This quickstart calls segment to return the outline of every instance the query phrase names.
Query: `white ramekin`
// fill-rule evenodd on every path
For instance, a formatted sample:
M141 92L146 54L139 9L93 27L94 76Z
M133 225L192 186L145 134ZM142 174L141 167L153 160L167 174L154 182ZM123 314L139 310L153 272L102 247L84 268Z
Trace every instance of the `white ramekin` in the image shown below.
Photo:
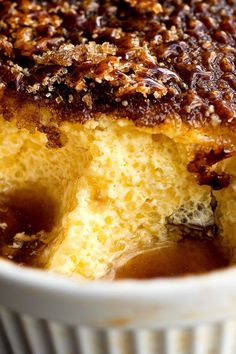
M80 282L76 279L64 277L33 269L20 267L2 259L0 265L0 354L14 353L19 354L170 354L236 354L236 267L199 276L143 281L120 281L112 282L106 281Z

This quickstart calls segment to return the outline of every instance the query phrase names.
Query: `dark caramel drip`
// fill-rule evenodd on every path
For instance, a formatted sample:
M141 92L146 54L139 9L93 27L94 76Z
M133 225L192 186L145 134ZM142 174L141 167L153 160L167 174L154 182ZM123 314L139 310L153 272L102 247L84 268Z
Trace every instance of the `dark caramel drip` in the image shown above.
M116 269L115 275L115 279L133 278L136 279L146 279L166 277L183 276L194 274L200 274L229 266L229 261L226 257L213 241L208 240L204 241L200 240L185 239L170 246L159 248L154 250L146 251L135 256L129 260L123 265Z
M52 230L55 220L56 207L52 199L43 191L37 192L25 190L23 191L15 191L14 194L3 197L0 206L0 256L11 260L19 264L35 266L40 264L40 253L44 248L47 242L46 234Z
M212 166L218 162L228 158L236 154L234 152L226 150L222 147L218 147L214 150L212 149L208 152L203 150L196 153L194 160L189 163L187 167L188 171L198 174L198 183L201 185L207 185L211 186L213 190L219 190L228 186L230 183L231 178L229 174L224 172L220 173L211 170L211 166Z

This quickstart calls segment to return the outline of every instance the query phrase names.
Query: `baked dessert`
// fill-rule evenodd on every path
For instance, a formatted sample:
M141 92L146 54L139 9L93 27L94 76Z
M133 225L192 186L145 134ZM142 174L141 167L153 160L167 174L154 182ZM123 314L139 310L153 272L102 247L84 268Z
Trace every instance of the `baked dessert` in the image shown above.
M180 240L187 236L217 240L233 261L236 256L235 138L236 49L236 2L232 0L187 1L179 0L119 0L43 1L29 0L9 1L3 0L0 4L0 125L0 150L1 232L0 243L1 255L23 264L31 264L69 275L75 274L90 279L103 277L117 258L130 252Z

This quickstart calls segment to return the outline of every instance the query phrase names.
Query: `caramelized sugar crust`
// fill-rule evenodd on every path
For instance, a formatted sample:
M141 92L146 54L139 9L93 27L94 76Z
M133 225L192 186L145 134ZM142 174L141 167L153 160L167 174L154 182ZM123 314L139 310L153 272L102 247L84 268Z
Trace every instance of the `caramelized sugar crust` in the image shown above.
M236 249L234 235L236 222L233 214L235 185L235 112L236 72L235 68L236 38L236 1L232 0L99 0L56 0L52 1L24 0L13 1L1 0L0 5L0 62L1 190L20 191L31 182L42 184L51 191L61 209L58 211L37 196L29 202L25 192L0 204L0 217L1 255L23 264L47 263L48 268L67 274L77 273L87 278L102 277L113 256L129 245L134 248L155 240L164 240L169 237L167 220L181 210L205 211L213 215L216 209L219 234L227 248ZM194 229L217 229L201 212ZM45 133L48 139L47 147L65 147L53 151L45 148ZM196 174L198 184L207 186L198 187L190 173ZM66 121L88 124L61 124ZM180 222L180 231L186 227ZM46 214L53 223L49 225ZM15 127L28 129L32 133Z
M208 124L230 126L234 130L236 79L235 61L236 45L236 0L185 1L181 0L114 0L48 1L26 0L11 1L3 0L0 4L0 83L2 98L17 94L16 99L33 101L56 110L56 125L62 120L75 120L83 122L93 117L95 113L111 113L115 116L128 118L140 125L152 127L169 120L180 120L195 127L204 126ZM37 125L38 121L30 116L30 120Z

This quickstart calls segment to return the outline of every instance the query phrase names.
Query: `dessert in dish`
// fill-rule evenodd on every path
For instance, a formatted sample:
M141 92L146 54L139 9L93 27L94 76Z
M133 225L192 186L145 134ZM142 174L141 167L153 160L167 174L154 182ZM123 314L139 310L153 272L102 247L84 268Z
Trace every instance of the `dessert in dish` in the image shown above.
M121 0L47 1L21 0L15 1L1 1L0 6L0 159L1 223L0 254L21 264L29 264L68 275L76 274L84 278L93 279L104 277L119 259L146 249L165 246L187 238L216 242L224 254L233 263L236 257L236 201L235 118L236 72L235 68L236 26L236 2L229 0L189 1Z

